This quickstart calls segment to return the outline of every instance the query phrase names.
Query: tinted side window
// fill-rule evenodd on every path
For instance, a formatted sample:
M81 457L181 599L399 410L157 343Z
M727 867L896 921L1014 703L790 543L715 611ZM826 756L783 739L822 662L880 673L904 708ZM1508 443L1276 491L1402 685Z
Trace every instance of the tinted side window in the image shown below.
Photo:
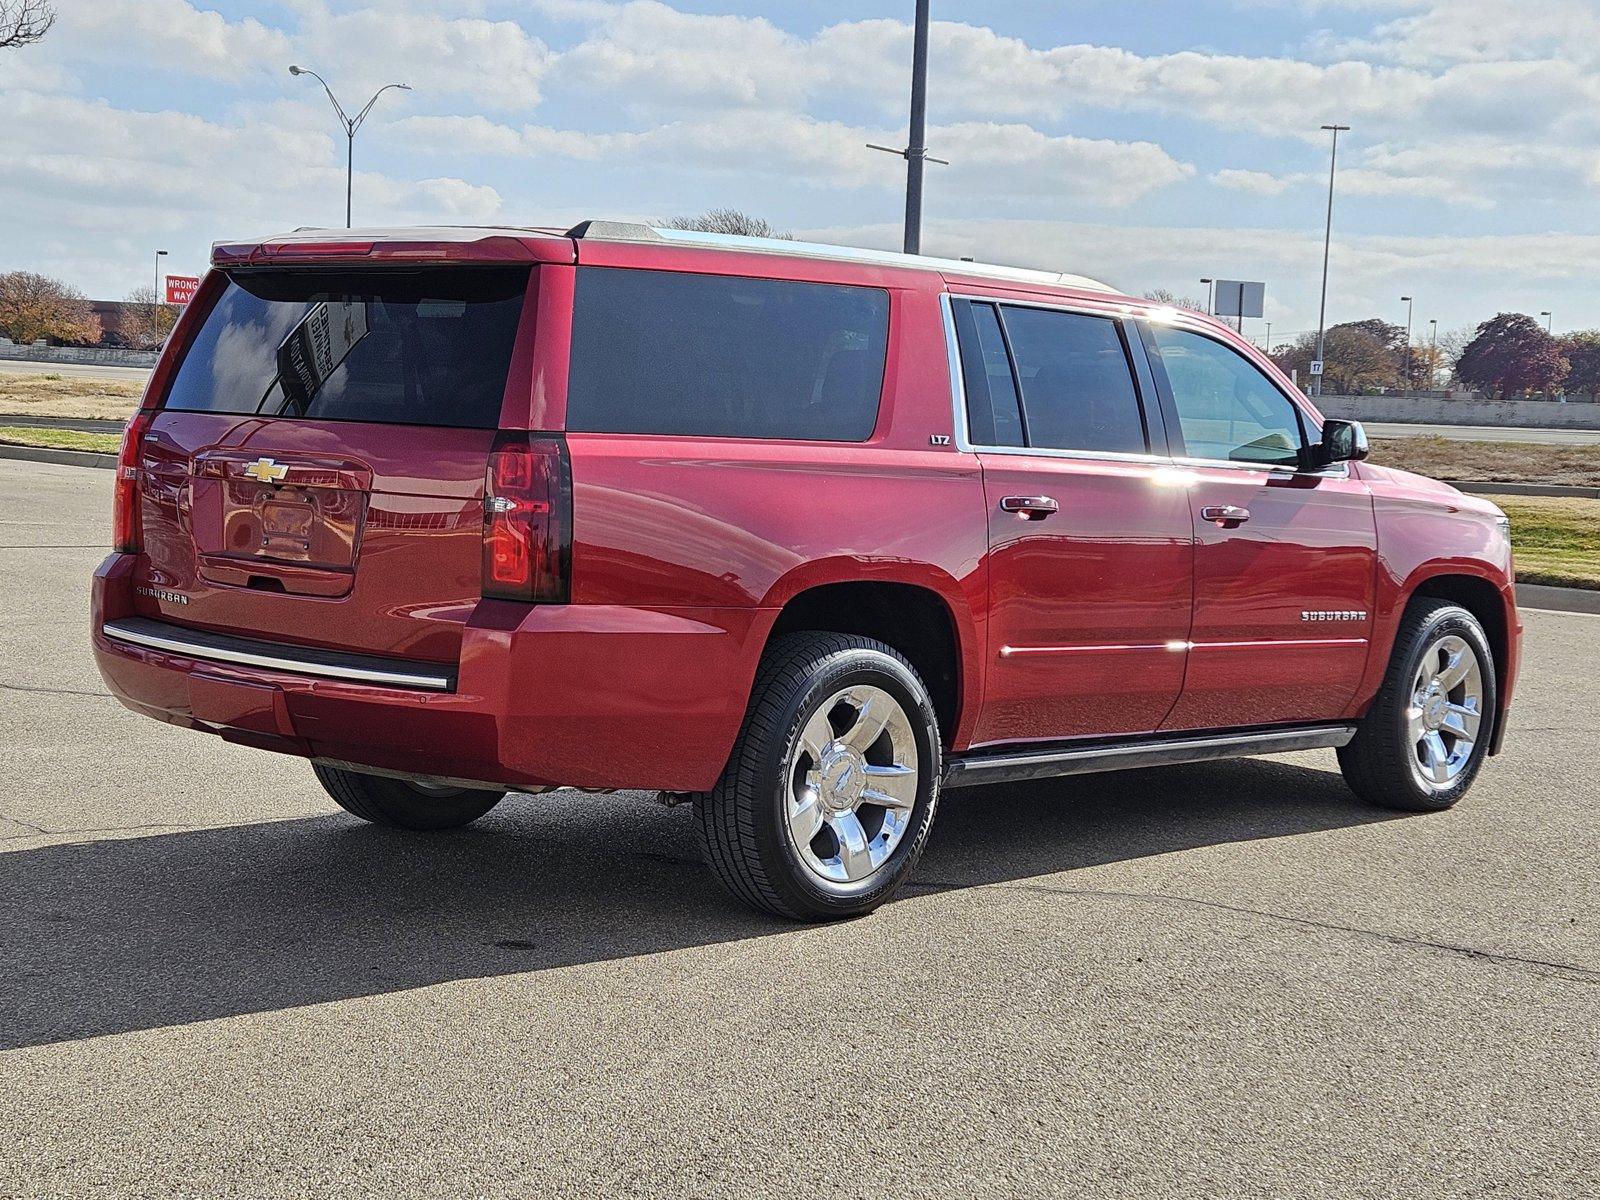
M328 271L303 269L236 272L185 354L164 402L169 409L422 425L493 428L498 426L510 360L529 276L527 269L463 269Z
M1015 380L996 309L990 304L958 300L953 302L961 357L970 433L975 445L1024 447L1025 441Z
M1034 308L1004 306L1004 322L1019 373L1029 446L1120 453L1145 453L1149 447L1129 361L1115 319Z
M1147 328L1157 369L1164 369L1189 457L1282 466L1298 466L1303 437L1297 408L1248 360L1224 344L1198 334L1152 324Z
M566 426L571 431L842 441L865 441L876 426L886 358L889 301L885 290L777 280L589 267L578 271Z

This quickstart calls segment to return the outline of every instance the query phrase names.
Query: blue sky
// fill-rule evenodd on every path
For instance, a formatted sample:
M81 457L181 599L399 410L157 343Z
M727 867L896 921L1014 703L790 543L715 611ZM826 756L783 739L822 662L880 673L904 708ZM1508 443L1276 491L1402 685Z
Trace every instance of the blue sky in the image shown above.
M286 74L290 61L319 69L353 108L380 82L407 81L415 91L384 96L357 142L356 223L561 223L589 216L648 218L733 205L819 239L889 247L898 244L903 164L862 144L904 139L911 3L762 3L748 0L61 0L59 25L41 45L0 56L0 125L9 131L0 171L0 266L59 274L96 296L119 296L150 277L152 250L169 248L172 271L201 269L209 241L343 221L343 139L315 81ZM1404 316L1401 294L1416 294L1418 328L1454 329L1504 310L1554 310L1557 329L1600 326L1595 196L1600 184L1600 5L1591 0L1524 0L1511 21L1504 0L1185 0L984 3L935 0L929 140L952 167L929 167L927 250L1092 274L1135 293L1158 287L1196 295L1201 275L1265 279L1275 338L1315 325L1329 120L1355 126L1342 144L1329 320Z

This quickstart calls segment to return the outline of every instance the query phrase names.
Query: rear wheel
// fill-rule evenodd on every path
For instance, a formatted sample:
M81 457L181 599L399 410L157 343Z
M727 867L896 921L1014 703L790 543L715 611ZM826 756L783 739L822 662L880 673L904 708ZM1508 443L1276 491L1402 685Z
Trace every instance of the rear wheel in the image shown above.
M505 792L429 785L390 777L361 773L314 762L313 771L329 795L346 811L370 823L388 827L419 831L432 831L463 827L483 816L503 798Z
M925 844L936 806L941 765L938 725L927 690L908 662L886 645L860 636L804 632L781 639L764 656L745 721L725 772L713 790L695 798L703 853L720 880L736 896L755 907L799 920L825 920L865 914L886 901L912 870Z
M1482 626L1470 612L1446 600L1414 601L1402 619L1384 686L1351 742L1337 752L1347 783L1363 798L1380 806L1411 811L1436 811L1451 807L1468 791L1478 772L1489 747L1496 705L1496 680L1492 655Z

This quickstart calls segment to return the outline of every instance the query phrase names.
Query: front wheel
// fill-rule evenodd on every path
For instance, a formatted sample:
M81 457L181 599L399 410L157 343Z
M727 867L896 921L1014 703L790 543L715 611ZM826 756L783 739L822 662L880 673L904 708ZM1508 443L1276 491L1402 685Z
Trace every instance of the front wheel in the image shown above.
M345 810L358 818L378 825L415 831L433 831L463 827L483 816L504 797L505 792L428 785L390 777L356 772L313 762L314 772L329 796Z
M924 846L937 802L942 757L937 719L924 684L907 661L886 645L861 636L805 632L780 639L764 655L743 727L723 775L712 790L695 798L703 854L725 887L749 905L796 920L826 920L865 914L888 900L912 870Z
M1415 601L1402 618L1385 683L1352 741L1337 752L1348 785L1362 798L1384 807L1410 811L1436 811L1451 807L1469 790L1487 753L1496 709L1495 664L1482 626L1468 610L1444 600Z

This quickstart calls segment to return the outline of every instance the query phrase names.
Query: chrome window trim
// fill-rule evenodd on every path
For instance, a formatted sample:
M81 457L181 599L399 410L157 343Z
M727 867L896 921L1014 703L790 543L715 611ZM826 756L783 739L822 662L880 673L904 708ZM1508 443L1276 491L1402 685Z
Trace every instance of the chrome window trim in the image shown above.
M1155 453L1096 452L1037 447L982 446L971 441L967 415L967 400L952 306L955 300L1038 308L1119 321L1125 324L1151 318L1124 304L1119 314L1101 307L1068 301L1060 304L950 291L941 294L941 306L952 392L953 424L957 449L961 452L1096 461L1139 463L1160 466L1200 467L1335 479L1350 479L1348 463L1312 471L1268 464L1257 464ZM1200 333L1237 354L1239 350L1204 330L1182 320L1166 320L1190 332ZM1312 417L1266 373L1261 376L1291 404L1309 425ZM1138 335L1134 328L1129 337Z
M957 448L962 452L1091 461L1102 461L1169 466L1175 461L1168 456L1154 453L1084 451L1055 448L979 445L971 441L967 410L967 399L953 312L954 300L968 300L983 303L1014 303L994 297L946 292L941 295L941 307L947 347L948 367L951 379L953 424ZM1118 322L1126 320L1123 316L1088 306L1057 305L1019 301L1015 305L1098 317Z
M419 665L406 664L407 669L380 667L369 657L288 646L276 646L269 652L267 643L181 627L146 618L126 618L104 622L102 632L107 639L196 660L226 663L361 684L445 692L454 690L455 680L453 672L425 670Z

